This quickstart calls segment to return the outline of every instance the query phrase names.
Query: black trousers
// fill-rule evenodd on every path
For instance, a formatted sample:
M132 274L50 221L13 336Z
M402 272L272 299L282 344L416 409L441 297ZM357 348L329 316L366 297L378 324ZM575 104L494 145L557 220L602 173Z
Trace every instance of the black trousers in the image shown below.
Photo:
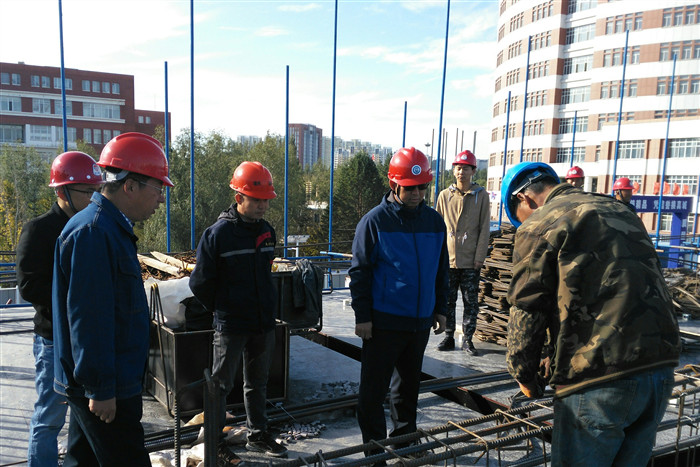
M380 440L386 438L387 426L383 407L383 403L390 386L390 410L393 427L390 436L398 436L416 431L416 419L421 370L424 352L429 338L430 328L416 332L394 331L372 329L372 339L363 341L362 354L361 376L357 414L358 422L362 433L363 443L373 440Z
M144 431L141 424L142 410L142 400L140 394L134 397L116 400L117 409L115 419L110 423L103 422L89 410L87 398L70 396L67 398L70 409L70 419L67 452L63 463L64 467L121 466L139 467L151 466L150 458L144 444Z

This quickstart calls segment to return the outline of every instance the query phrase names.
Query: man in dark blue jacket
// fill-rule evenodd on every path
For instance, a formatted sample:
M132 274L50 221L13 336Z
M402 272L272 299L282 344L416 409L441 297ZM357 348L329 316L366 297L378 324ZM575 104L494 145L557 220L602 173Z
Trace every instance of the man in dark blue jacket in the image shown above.
M422 360L432 325L437 335L444 331L448 293L448 259L445 224L441 216L424 202L425 193L433 177L426 155L413 148L402 148L391 158L388 176L392 191L358 223L352 248L353 256L350 271L352 304L356 319L355 334L363 339L361 375L357 415L364 442L386 438L386 422L382 405L391 381L391 415L394 428L389 436L398 436L416 431L416 416Z
M131 132L119 135L105 145L97 164L105 169L106 181L102 193L93 194L89 205L70 219L56 242L53 283L54 390L66 395L70 410L69 437L64 466L151 466L150 459L144 443L144 431L141 424L142 408L142 381L148 357L149 341L149 312L139 264L133 223L148 219L165 200L163 187L171 185L166 158L160 142L144 134Z
M258 162L247 161L240 164L234 172L230 185L235 192L235 203L221 213L216 223L205 230L197 247L196 264L190 278L190 289L206 308L214 313L213 366L212 376L219 382L222 411L219 415L218 426L225 426L225 403L227 395L232 390L239 363L243 355L244 401L247 417L248 437L246 448L251 451L260 452L276 457L286 457L287 451L267 430L266 403L266 388L275 345L276 290L272 280L271 268L274 258L276 235L272 226L262 218L269 207L269 201L276 197L270 171ZM230 464L235 463L233 453L220 449L218 455Z

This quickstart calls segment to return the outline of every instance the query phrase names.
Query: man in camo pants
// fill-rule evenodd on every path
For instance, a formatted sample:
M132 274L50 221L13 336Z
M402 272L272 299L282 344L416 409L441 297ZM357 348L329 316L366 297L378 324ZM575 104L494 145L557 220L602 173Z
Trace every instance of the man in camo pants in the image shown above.
M476 171L476 158L471 151L466 150L458 154L452 164L455 183L440 193L435 207L445 221L448 235L448 247L450 267L449 272L449 291L445 339L438 346L438 350L443 351L455 349L454 335L456 327L456 304L458 293L461 290L464 307L462 329L464 336L462 347L467 353L474 356L479 355L471 340L475 332L478 310L478 291L480 272L487 254L488 247L490 211L488 193L478 184L472 182L472 178Z

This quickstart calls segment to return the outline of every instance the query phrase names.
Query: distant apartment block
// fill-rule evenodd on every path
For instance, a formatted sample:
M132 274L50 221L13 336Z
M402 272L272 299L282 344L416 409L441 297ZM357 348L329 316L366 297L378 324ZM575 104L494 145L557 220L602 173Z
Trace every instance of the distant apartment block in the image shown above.
M376 164L382 163L393 155L392 148L369 142L362 141L358 139L344 141L341 137L335 137L333 165L336 168L348 161L359 152L363 152L369 155ZM323 161L326 166L330 168L331 140L327 137L323 137Z
M302 168L310 170L317 161L321 159L322 155L322 129L310 124L303 124L295 123L289 125L289 136L291 141L295 144L297 151L297 158Z
M500 201L501 178L504 171L521 161L541 161L551 164L562 177L572 163L583 168L586 176L584 190L611 194L613 178L628 177L638 188L638 194L657 194L662 177L664 153L668 154L663 183L673 191L691 196L694 208L687 221L688 232L693 232L700 173L700 7L697 1L668 0L663 2L592 0L501 0L497 34L498 40L487 189L492 193L492 214L497 217ZM649 230L656 230L657 213L646 213L641 217ZM669 230L670 214L662 214L661 231ZM673 91L667 147L666 138L671 92ZM507 151L503 153L507 136Z
M77 139L93 146L98 153L111 138L122 133L135 131L153 135L157 126L164 126L164 112L136 109L134 95L134 76L65 68L67 139L69 148L75 148ZM27 65L23 63L0 63L0 144L16 144L34 147L39 153L52 158L63 145L63 111L61 70L57 67Z

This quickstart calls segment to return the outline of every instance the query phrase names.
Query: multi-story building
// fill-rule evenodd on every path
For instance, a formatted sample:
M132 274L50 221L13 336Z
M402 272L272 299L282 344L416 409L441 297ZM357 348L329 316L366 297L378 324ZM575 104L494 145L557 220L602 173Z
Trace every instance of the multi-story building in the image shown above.
M65 68L67 137L68 147L74 149L78 140L92 145L98 154L111 138L122 133L136 131L152 135L158 125L163 126L165 120L163 112L136 109L134 95L134 76ZM28 65L21 63L0 63L0 144L18 144L34 147L40 153L51 159L63 146L63 111L61 69L57 67Z
M572 164L582 167L586 176L584 190L611 194L614 178L629 177L641 194L653 195L661 186L692 197L693 207L689 222L696 218L700 157L700 3L682 0L668 0L660 3L625 0L501 0L498 27L498 49L487 189L492 193L492 214L497 218L500 207L499 196L506 144L505 169L521 161L541 161L551 164L562 177ZM641 216L650 231L657 227L656 214L648 213ZM670 216L662 215L661 230L667 230ZM667 148L667 120L672 96ZM660 184L667 152L664 185Z
M317 161L321 159L322 155L322 129L310 124L300 124L289 124L289 134L290 140L294 142L297 150L297 157L302 168L310 170Z

